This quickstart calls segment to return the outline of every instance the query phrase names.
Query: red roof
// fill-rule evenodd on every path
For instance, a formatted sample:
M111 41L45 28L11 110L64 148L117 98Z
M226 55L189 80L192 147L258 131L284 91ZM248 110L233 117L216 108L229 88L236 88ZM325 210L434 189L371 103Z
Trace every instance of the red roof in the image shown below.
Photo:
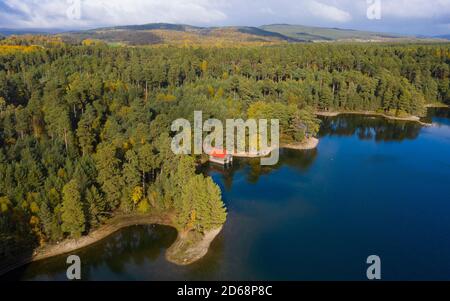
M210 152L210 156L217 158L224 159L227 155L227 154L226 150L222 150L214 149Z

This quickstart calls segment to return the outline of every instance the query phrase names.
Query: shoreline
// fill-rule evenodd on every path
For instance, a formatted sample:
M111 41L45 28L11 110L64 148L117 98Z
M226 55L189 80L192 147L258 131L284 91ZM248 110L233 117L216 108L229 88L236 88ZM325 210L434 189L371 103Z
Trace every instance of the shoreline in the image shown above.
M380 113L372 111L335 111L327 112L319 111L314 113L318 116L327 117L336 117L336 116L348 114L349 115L360 115L367 116L382 117L390 120L403 121L407 121L416 122L424 126L430 126L431 124L423 122L420 117L417 116L399 117L388 115L384 113Z
M314 149L318 147L320 141L319 139L314 137L309 137L311 138L307 138L304 142L300 143L283 143L280 148L298 150L310 150Z
M20 254L17 258L0 263L0 276L8 273L14 270L30 263L70 253L92 245L110 236L120 230L128 227L142 225L160 225L175 228L171 219L168 215L146 215L130 214L128 215L119 215L115 216L98 228L87 235L77 239L67 239L57 244L51 244L40 247L35 250L30 254ZM188 265L200 259L206 255L212 242L221 231L223 227L208 232L203 235L197 235L194 239L192 235L186 235L182 236L178 230L177 240L166 250L165 258L170 262L177 265ZM179 248L185 245L187 240L189 240L189 248L181 249Z
M279 147L277 148L282 149L305 150L307 150L316 149L319 143L319 139L314 137L309 137L311 138L308 138L304 141L300 143L281 143ZM255 154L247 153L237 153L233 154L233 157L240 158L259 158L267 156L274 150L276 149L275 147L271 147L271 148L264 151L260 153Z
M166 260L175 264L182 266L186 266L191 264L201 259L208 253L210 246L213 241L219 234L222 231L223 227L222 225L220 228L208 231L200 238L196 238L195 235L191 235L183 236L179 233L177 238L175 242L166 250L165 256Z
M416 122L423 126L432 126L432 124L430 123L423 122L419 116L398 117L372 111L331 111L327 112L323 111L316 111L315 114L317 116L330 117L334 117L347 114L352 115L372 116L377 117L382 117L390 120L401 121L405 121ZM316 149L320 141L316 137L312 137L301 143L281 143L279 147L281 149L306 150ZM233 154L234 157L239 158L259 158L267 156L276 148L273 147L263 152L257 154L243 153L237 153ZM424 107L429 108L450 108L450 106L445 104L429 104Z
M429 104L425 105L425 108L450 108L450 105L445 104L441 103L437 103L433 104Z

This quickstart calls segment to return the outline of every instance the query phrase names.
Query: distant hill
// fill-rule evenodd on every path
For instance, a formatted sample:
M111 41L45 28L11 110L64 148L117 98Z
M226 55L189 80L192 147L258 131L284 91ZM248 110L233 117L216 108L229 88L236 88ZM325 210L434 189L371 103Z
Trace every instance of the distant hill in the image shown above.
M450 34L446 34L448 35L443 35L435 36L435 38L441 39L450 40Z
M251 27L239 27L235 28L240 32L252 35L267 37L277 38L281 40L292 42L305 42L306 40L300 38L292 37L285 35L282 34L278 32L273 31L265 30L261 28Z
M41 35L54 34L63 32L63 30L53 29L18 29L0 28L0 34L1 36L20 35L26 35L30 34L35 35Z
M80 41L88 39L101 40L110 43L121 43L133 45L171 44L180 45L217 45L256 44L271 44L293 42L302 42L306 40L289 37L279 33L265 30L261 28L232 26L228 27L200 27L178 24L156 23L150 24L112 27L95 29L91 30L65 33L61 34L63 38L74 41Z
M153 30L166 30L181 31L196 30L200 30L203 28L189 25L182 24L160 23L149 23L151 24L136 25L118 26L106 28L103 29L109 30L107 29L118 30L134 30L138 31Z
M347 29L314 27L298 25L280 24L267 25L259 27L238 26L220 27L200 27L182 24L156 23L149 24L108 27L88 30L59 33L55 30L42 31L38 30L16 30L0 29L0 33L6 36L14 34L56 34L66 42L77 43L87 40L97 40L112 44L141 45L153 45L164 44L173 45L224 46L247 45L267 45L285 43L337 41L391 41L414 40L421 39L418 37L406 36L391 34L370 32ZM446 38L443 35L440 39Z
M312 41L325 41L348 40L362 40L366 41L373 40L384 40L406 38L406 36L397 35L362 31L353 30L349 29L331 28L314 27L298 25L280 24L269 25L261 26L261 29L272 32L275 32L291 38Z

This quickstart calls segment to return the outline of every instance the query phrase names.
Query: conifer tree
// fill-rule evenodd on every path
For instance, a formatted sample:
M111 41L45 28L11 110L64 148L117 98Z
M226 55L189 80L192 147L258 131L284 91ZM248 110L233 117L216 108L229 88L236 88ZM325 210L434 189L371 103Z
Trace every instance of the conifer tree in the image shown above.
M96 118L94 110L92 106L88 105L79 122L76 133L83 155L91 154L94 148L94 143L96 140L96 136L93 127Z
M63 200L61 212L62 224L62 229L65 233L69 233L70 237L79 238L86 229L86 222L84 214L79 185L76 180L72 180L64 186L63 191Z

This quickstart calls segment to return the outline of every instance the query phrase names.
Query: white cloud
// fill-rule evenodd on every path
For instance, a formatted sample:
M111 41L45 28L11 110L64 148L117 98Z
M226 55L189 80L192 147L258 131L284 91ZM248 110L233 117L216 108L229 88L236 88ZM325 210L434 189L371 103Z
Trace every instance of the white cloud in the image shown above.
M438 18L442 16L450 16L450 0L381 0L381 4L383 15L390 17L403 18L425 18L427 19Z
M228 25L245 25L256 26L273 23L284 23L334 27L342 27L380 31L414 33L445 33L447 26L442 25L450 23L450 0L381 0L382 12L382 19L375 21L366 18L367 0L82 0L82 14L79 20L67 17L68 2L79 0L0 0L0 27L69 28L79 28L159 22L180 23L205 26Z
M259 12L264 15L264 14L267 15L275 15L275 12L271 9L273 8L267 7L263 7L259 9Z
M22 18L17 18L17 15L13 18L6 15L1 23L1 26L6 26L5 21L9 22L11 26L32 27L82 27L104 25L112 25L139 24L157 22L183 23L207 24L221 21L227 18L226 14L214 7L214 1L200 0L191 0L187 1L181 0L129 0L125 1L119 0L45 0L41 1L27 0L4 0L3 3L12 10L21 14ZM81 1L81 19L68 18L67 10L75 5L76 1Z
M311 14L317 17L325 19L330 21L341 22L349 22L352 18L351 14L343 10L331 5L326 4L316 1L309 1L307 6Z

